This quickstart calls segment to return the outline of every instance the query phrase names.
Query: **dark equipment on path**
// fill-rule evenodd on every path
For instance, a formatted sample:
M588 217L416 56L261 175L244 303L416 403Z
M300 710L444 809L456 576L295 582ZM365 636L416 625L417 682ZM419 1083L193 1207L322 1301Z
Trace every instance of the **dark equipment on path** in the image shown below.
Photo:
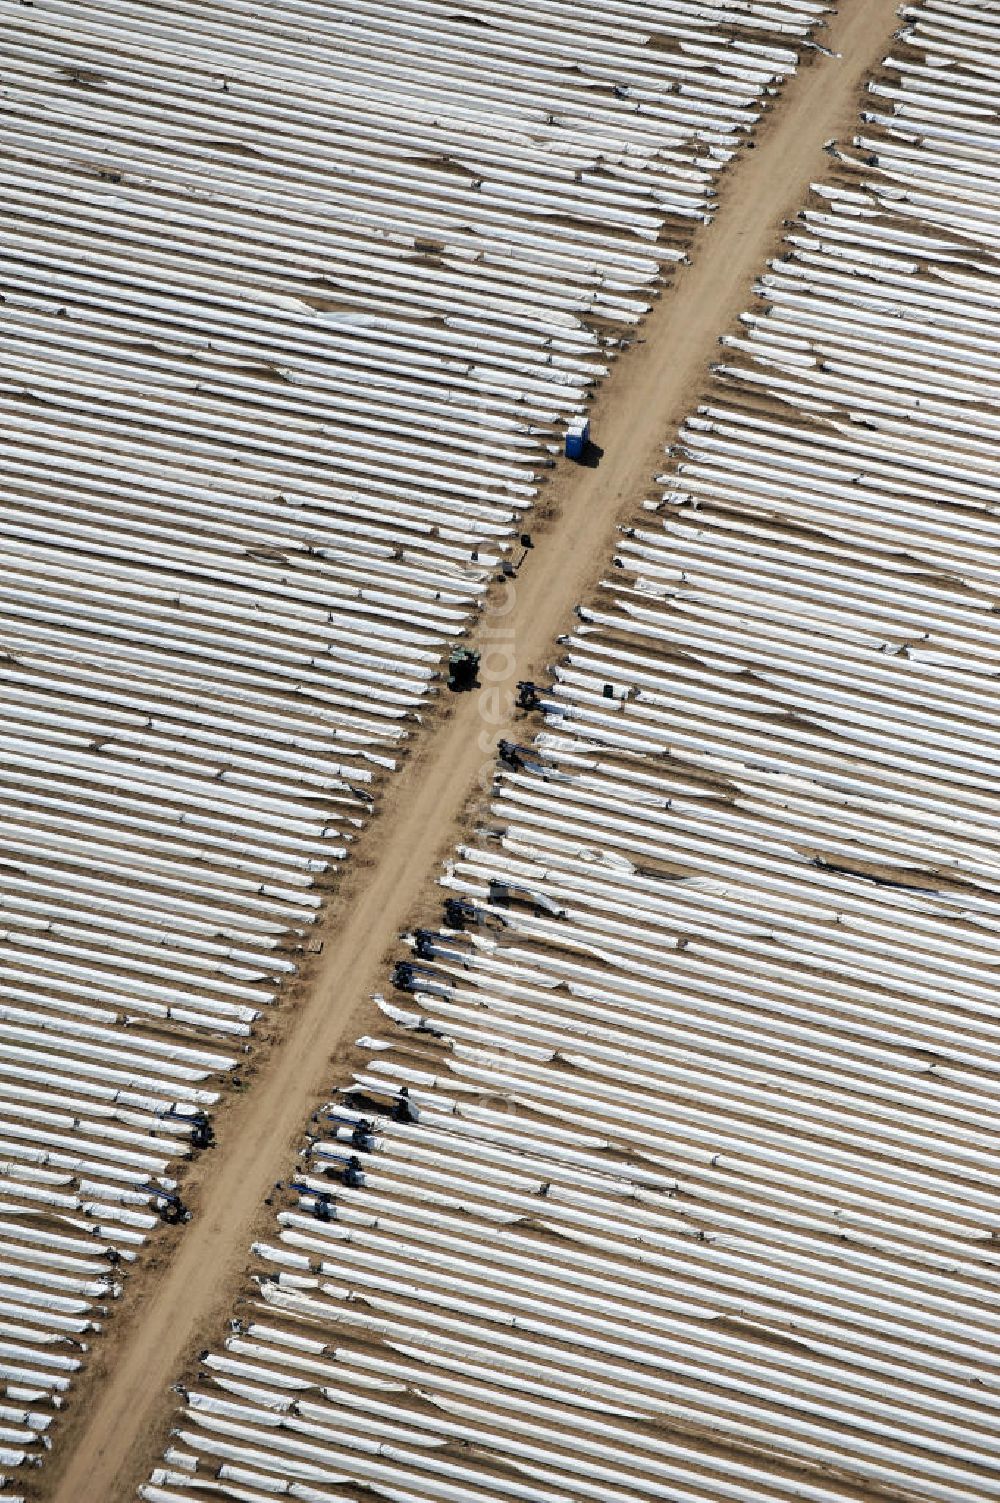
M541 702L537 685L532 681L517 681L517 707L526 710L530 710L538 708Z
M155 1199L155 1210L162 1221L171 1225L189 1221L192 1215L179 1196L167 1192L158 1186L151 1184L144 1187Z
M369 1119L360 1119L354 1126L351 1137L352 1147L363 1152L372 1152L374 1148L374 1125Z
M448 688L453 692L463 692L476 686L480 659L480 654L464 647L454 649L450 656L448 667Z
M351 1188L361 1188L363 1184L363 1169L360 1161L356 1156L352 1156L345 1164L343 1174L345 1185Z

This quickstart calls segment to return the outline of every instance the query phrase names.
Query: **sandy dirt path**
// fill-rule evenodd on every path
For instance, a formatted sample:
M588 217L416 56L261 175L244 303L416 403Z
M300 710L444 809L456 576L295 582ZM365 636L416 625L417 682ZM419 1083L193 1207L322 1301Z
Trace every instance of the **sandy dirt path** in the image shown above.
M516 678L540 676L558 653L556 637L571 626L573 605L587 596L613 552L616 526L632 517L662 464L662 449L698 396L719 337L751 302L751 283L777 245L784 220L804 205L810 184L828 169L823 142L854 130L864 76L881 62L896 24L896 0L844 0L824 39L841 57L811 56L790 83L749 149L720 184L721 208L712 225L699 232L691 259L645 321L640 342L623 355L593 405L593 437L606 451L598 469L560 466L542 499L548 520L529 520L536 544L503 604L508 613L488 616L497 649L484 663L486 690L455 698L431 716L402 770L393 780L324 919L324 949L251 1089L219 1113L216 1150L202 1157L190 1176L196 1216L184 1231L160 1238L127 1293L58 1427L53 1463L31 1480L31 1495L58 1503L123 1503L161 1455L178 1403L169 1386L190 1367L200 1346L219 1340L247 1268L249 1243L264 1225L263 1197L289 1170L309 1112L344 1076L344 1042L367 997L386 984L385 961L435 881L441 859L453 846L483 777L492 777L496 740L510 728L494 716Z

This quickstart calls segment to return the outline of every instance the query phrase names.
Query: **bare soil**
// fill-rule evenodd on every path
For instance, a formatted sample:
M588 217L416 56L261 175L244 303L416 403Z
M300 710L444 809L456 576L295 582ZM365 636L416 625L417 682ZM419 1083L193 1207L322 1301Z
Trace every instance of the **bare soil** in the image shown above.
M809 54L720 186L721 210L694 240L691 266L681 267L592 403L593 435L605 454L596 469L560 463L528 521L535 543L516 579L500 588L482 623L483 690L439 701L425 717L403 769L384 787L381 808L361 840L323 915L323 948L274 1017L247 1090L225 1102L216 1122L217 1146L193 1163L183 1186L196 1215L184 1230L166 1229L153 1240L57 1425L52 1463L24 1481L32 1496L54 1503L118 1503L131 1498L162 1452L179 1403L169 1386L196 1364L199 1349L220 1340L245 1277L251 1240L274 1227L264 1197L290 1170L308 1114L350 1075L354 1034L369 1016L371 992L384 987L399 935L427 905L438 871L490 787L498 737L526 738L534 729L507 708L517 679L544 678L547 664L559 656L557 637L571 628L573 605L587 598L613 552L618 525L631 522L663 464L663 448L703 392L720 336L752 301L751 284L780 243L784 220L807 203L810 183L829 174L823 143L851 136L866 75L881 63L897 21L896 0L845 0L823 39L840 57Z

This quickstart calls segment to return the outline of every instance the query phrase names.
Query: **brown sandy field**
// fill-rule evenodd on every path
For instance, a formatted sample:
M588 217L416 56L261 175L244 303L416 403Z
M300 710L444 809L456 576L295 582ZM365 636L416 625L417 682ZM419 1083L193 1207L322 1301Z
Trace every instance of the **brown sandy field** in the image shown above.
M195 1215L184 1230L164 1229L153 1238L55 1429L52 1463L22 1483L47 1503L119 1503L133 1497L161 1453L179 1403L169 1386L195 1365L199 1349L220 1340L235 1296L243 1288L250 1242L272 1224L263 1197L289 1171L309 1113L349 1077L353 1038L361 1029L401 932L427 907L441 862L455 845L492 774L498 737L517 733L516 712L494 717L518 678L543 678L577 602L586 599L613 553L617 526L632 520L663 462L663 447L699 398L719 339L752 301L751 284L780 242L783 221L806 204L810 182L827 175L823 143L854 131L863 84L887 51L896 22L896 0L844 0L822 39L839 57L810 53L759 126L754 142L721 177L718 215L694 238L690 266L680 267L640 329L640 340L622 354L592 404L593 434L606 453L594 470L560 463L529 521L535 544L511 589L483 617L498 650L483 663L485 689L432 706L399 772L383 788L379 812L359 841L322 917L322 950L262 1029L246 1091L225 1100L216 1118L217 1146L191 1163L182 1187Z

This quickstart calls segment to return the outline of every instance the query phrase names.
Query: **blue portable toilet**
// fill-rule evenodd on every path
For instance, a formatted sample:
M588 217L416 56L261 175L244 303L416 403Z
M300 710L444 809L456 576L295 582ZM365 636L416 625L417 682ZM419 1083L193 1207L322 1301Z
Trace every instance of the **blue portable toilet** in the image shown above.
M583 461L589 441L590 433L590 424L589 419L582 417L577 417L571 420L567 428L565 442L565 453L566 457L577 462Z

